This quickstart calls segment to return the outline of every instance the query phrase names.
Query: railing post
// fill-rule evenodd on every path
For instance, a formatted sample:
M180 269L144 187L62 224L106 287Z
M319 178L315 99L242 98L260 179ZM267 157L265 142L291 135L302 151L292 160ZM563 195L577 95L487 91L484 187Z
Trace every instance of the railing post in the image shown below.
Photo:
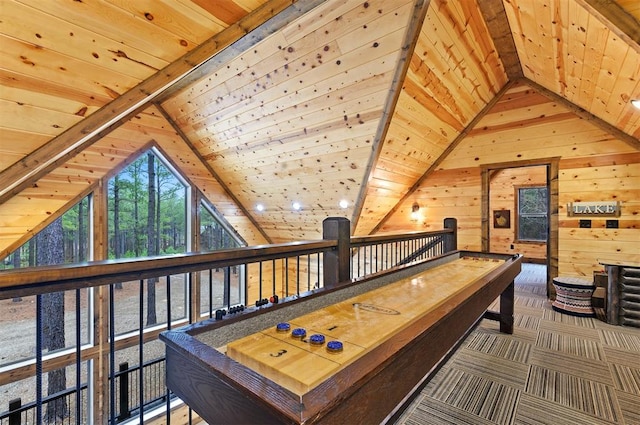
M130 414L129 409L129 371L128 373L129 366L127 362L119 364L120 379L119 382L119 409L118 420L123 420L129 417Z
M21 425L21 414L20 410L21 406L21 398L10 400L9 405L9 412L11 412L9 415L9 425Z
M338 286L342 283L347 283L350 279L350 222L347 218L341 217L329 217L323 221L323 240L338 240L337 250L324 253L323 260L324 288L333 288Z
M445 240L444 245L445 253L448 252L453 251L457 249L457 219L453 218L444 218L444 228L453 230L453 234L445 236Z

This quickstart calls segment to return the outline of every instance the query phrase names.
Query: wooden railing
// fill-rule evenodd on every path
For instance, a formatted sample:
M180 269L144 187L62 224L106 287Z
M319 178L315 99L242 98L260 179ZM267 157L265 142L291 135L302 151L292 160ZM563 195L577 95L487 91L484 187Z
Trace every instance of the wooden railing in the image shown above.
M416 260L443 254L456 249L456 225L454 219L447 219L443 231L350 238L349 220L329 217L323 224L323 240L248 247L205 253L190 253L162 257L90 262L79 264L0 271L0 300L35 296L35 310L32 328L25 335L31 335L36 351L33 357L0 365L0 387L35 378L35 387L31 385L32 395L12 392L12 400L2 400L0 407L0 425L10 415L10 411L2 413L14 398L34 401L37 409L35 417L43 418L43 374L62 368L68 368L76 375L75 391L82 391L90 380L96 393L82 399L83 406L69 406L68 411L77 413L77 418L90 418L89 423L117 423L116 394L116 354L137 346L137 363L143 364L150 359L144 353L162 330L209 318L223 319L226 315L241 313L244 309L263 308L274 302L286 301L288 297L298 297L321 287L333 287ZM42 328L47 322L41 311L42 295L62 291L75 293L75 311L66 311L70 315L75 314L76 330L75 346L49 353L42 344ZM114 288L124 282L135 290L138 329L118 333L118 293ZM159 298L161 320L153 326L144 325L146 309L143 295L149 287L143 281L158 277L160 286L165 290ZM95 289L83 304L81 298L89 288ZM176 300L175 285L181 285L178 294L184 293L184 297ZM213 302L213 290L219 290L220 302ZM146 400L142 385L137 396L139 400ZM139 382L145 382L143 369L139 368ZM146 413L143 405L137 412L144 420ZM167 392L167 413L170 409L171 395ZM208 304L204 301L208 276ZM85 342L80 335L90 335ZM71 403L81 398L70 397ZM0 345L10 343L0 340Z

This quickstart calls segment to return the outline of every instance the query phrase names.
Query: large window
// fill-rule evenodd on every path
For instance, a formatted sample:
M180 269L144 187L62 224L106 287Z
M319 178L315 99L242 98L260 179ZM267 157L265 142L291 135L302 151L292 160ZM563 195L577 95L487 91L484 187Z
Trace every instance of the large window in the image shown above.
M519 241L544 242L547 240L547 214L548 196L546 187L521 187L516 189L517 193L517 238Z
M219 268L201 272L200 301L201 316L211 315L217 309L228 306L244 303L244 278L245 272L243 266L232 266L234 267ZM227 249L237 248L243 245L238 235L220 220L212 205L203 201L200 205L200 250L206 252Z
M141 156L109 181L109 258L134 258L148 256L182 253L187 251L186 230L187 203L187 187L180 177L169 169L158 152L153 149Z

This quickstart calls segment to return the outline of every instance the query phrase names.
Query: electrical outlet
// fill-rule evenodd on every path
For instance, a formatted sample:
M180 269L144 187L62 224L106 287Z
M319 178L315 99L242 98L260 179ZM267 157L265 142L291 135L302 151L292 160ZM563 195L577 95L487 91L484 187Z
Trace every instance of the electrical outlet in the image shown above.
M579 227L582 228L591 228L591 220L581 219L579 223Z

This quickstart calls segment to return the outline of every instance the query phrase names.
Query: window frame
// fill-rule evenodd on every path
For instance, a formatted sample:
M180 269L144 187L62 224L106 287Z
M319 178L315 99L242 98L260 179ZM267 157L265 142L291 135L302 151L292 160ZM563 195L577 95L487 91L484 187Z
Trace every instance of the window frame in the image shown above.
M524 185L514 186L514 212L515 210L514 242L526 244L547 244L549 237L549 204L550 198L549 193L549 189L547 185L533 184L529 185ZM524 239L520 238L520 223L522 216L520 210L520 191L523 189L546 189L546 212L543 214L525 214L525 217L530 216L534 217L542 216L545 218L546 226L546 233L544 239Z

